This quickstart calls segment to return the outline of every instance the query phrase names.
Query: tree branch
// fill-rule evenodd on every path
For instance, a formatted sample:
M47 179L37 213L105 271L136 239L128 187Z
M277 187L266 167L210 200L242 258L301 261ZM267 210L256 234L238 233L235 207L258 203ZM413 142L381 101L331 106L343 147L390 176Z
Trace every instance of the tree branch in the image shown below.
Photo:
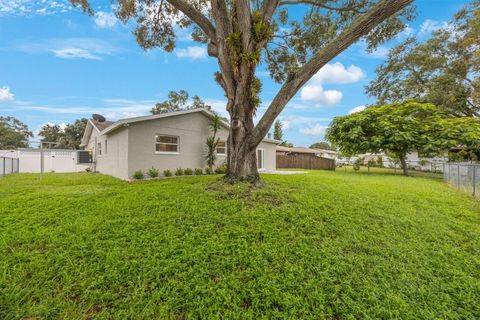
M187 16L198 25L211 41L214 41L216 33L215 28L212 24L209 19L193 6L184 0L165 0L169 3Z
M345 30L332 42L313 56L306 64L288 78L281 88L260 120L254 130L249 144L251 148L255 148L262 140L267 133L277 116L282 112L286 105L291 99L300 89L317 71L359 39L369 33L378 25L394 14L412 3L414 0L382 0L371 8L367 13L360 17L349 27Z
M306 4L323 8L330 10L336 11L343 12L351 11L359 13L365 13L365 12L358 10L359 6L335 7L329 6L323 3L321 3L317 0L285 0L280 2L280 6L287 5L289 5Z

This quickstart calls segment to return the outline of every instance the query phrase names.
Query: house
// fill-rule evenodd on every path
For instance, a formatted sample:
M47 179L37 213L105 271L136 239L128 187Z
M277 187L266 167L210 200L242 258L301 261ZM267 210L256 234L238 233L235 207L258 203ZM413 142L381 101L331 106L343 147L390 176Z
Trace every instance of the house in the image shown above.
M297 154L305 154L320 155L319 151L314 149L303 147L293 147L277 146L276 150L276 154L278 155Z
M120 120L114 123L89 119L82 140L83 149L92 150L94 159L93 170L123 179L130 179L135 171L140 170L145 172L152 167L157 168L162 172L167 169L173 171L178 168L205 168L206 140L212 134L209 126L212 115L210 111L201 108L190 110L131 118ZM275 150L280 141L265 138L257 147L258 171L274 171L276 167ZM217 149L217 167L225 163L227 156L227 149L226 142L229 132L229 125L222 121L222 126L217 135L220 140Z

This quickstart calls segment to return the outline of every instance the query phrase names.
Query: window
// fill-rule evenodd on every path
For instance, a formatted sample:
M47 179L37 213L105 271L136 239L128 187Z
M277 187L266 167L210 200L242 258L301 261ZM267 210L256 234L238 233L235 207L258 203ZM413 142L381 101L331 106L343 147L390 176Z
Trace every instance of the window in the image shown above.
M97 154L100 155L102 154L101 149L101 144L102 143L98 142L97 147Z
M218 143L216 149L216 153L219 155L226 155L226 142L224 141L218 141Z
M178 153L179 151L179 137L175 136L161 135L156 135L155 137L156 145L156 149L155 149L157 153Z
M107 148L108 147L107 140L105 140L105 154L107 154L108 153Z
M257 168L260 169L264 169L264 150L262 149L257 149Z

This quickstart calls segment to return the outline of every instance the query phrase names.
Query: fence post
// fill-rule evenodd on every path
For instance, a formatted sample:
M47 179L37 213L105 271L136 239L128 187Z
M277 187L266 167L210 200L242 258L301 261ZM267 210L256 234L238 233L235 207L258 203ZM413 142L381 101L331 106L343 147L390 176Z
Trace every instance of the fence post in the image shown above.
M475 198L476 194L476 166L474 165L472 166L473 172L473 178L472 176L473 186L472 188L473 190L472 194Z
M457 168L457 187L459 191L460 189L460 166L458 163Z
M7 158L3 157L3 175L5 178L6 174L6 163L5 159Z

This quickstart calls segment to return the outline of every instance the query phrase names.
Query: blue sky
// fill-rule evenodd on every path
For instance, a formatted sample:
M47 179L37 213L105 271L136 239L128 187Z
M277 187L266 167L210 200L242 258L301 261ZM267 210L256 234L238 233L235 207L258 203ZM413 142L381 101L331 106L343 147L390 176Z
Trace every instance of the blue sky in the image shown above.
M146 52L139 48L128 28L117 21L111 14L110 1L96 1L96 16L89 17L62 0L0 0L0 115L16 117L27 124L34 133L45 123L69 123L81 117L88 117L93 113L101 113L111 120L147 114L155 102L164 100L170 90L184 89L192 94L197 94L221 113L225 114L225 100L222 91L213 80L213 74L218 68L216 60L207 57L204 46L191 41L187 32L180 34L176 52L167 53L157 50ZM374 76L375 67L382 63L388 50L408 34L416 34L421 39L427 39L432 30L445 25L466 1L454 0L417 0L418 16L401 35L380 47L374 54L367 54L362 43L355 44L320 71L299 93L286 108L280 117L284 124L284 138L298 146L307 146L314 142L322 140L325 129L334 116L347 114L357 107L375 102L364 94L364 87ZM269 79L263 71L259 73L264 82L260 115L280 87Z

